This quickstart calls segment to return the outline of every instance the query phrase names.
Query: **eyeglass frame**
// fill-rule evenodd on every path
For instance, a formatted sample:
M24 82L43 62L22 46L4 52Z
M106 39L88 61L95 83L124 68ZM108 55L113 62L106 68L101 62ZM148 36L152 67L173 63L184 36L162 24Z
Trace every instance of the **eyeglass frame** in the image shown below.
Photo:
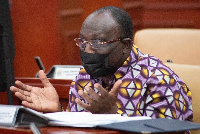
M110 43L113 43L117 41L130 40L132 41L132 39L128 38L118 38L108 41L94 40L86 41L85 39L79 38L75 38L74 41L75 41L77 46L81 49L85 49L85 48L87 43L88 44L94 49L97 49L101 47L94 47L94 44L91 43L91 41L99 41L100 43L96 45L102 46L100 45L102 45ZM81 40L82 46L83 44L85 47L81 47L77 42L77 40ZM85 41L82 42L83 39Z

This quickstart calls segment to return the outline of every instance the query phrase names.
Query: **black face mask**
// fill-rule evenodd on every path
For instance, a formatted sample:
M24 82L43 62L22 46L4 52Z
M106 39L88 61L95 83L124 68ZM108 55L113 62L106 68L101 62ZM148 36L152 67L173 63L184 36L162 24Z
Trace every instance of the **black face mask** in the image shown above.
M88 53L81 51L80 53L82 62L83 64L83 66L88 74L93 77L101 77L108 76L115 73L117 70L117 68L115 67L109 67L108 62L108 58L110 54L98 54Z

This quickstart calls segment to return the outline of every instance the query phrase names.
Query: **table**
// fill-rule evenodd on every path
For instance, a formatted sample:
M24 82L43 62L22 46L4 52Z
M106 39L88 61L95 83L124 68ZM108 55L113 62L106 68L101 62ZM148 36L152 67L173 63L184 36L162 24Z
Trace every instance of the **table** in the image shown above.
M110 130L95 128L82 128L64 127L41 127L39 128L42 134L100 134L130 134L130 132L121 131L115 130ZM66 109L67 105L69 97L68 95L71 82L73 81L71 80L52 79L49 79L49 80L56 89L57 92L60 98L61 103ZM33 132L28 128L22 128L8 127L0 126L0 133L3 134L33 134ZM16 80L19 80L28 85L41 87L43 86L39 78L21 78L17 77ZM181 134L184 132L176 132L176 134ZM175 132L172 133L175 134Z
M126 132L124 131L110 130L95 128L82 128L66 127L43 127L39 128L41 133L44 134L136 134L134 133ZM33 134L33 132L28 128L20 128L10 127L6 127L0 126L0 133L3 134ZM173 132L170 134L183 134L183 132ZM164 134L168 134L166 133L161 133Z

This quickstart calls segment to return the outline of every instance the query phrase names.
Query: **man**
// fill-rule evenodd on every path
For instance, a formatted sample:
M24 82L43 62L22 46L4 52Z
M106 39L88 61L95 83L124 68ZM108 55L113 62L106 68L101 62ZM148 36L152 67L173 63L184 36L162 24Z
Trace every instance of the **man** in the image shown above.
M82 26L80 33L80 37L75 39L76 45L80 47L81 60L84 68L82 68L76 78L72 83L69 95L69 103L67 111L77 112L88 111L92 113L99 113L103 114L114 113L118 113L127 116L149 116L153 118L174 118L182 120L192 120L192 115L191 95L189 90L185 84L174 72L153 56L141 53L139 49L132 43L133 32L133 28L131 20L128 14L120 8L109 6L97 10L87 17ZM61 111L58 95L53 87L46 77L43 71L39 71L39 76L45 88L32 87L16 81L18 88L13 86L10 88L22 101L23 105L36 110L44 112L52 112Z

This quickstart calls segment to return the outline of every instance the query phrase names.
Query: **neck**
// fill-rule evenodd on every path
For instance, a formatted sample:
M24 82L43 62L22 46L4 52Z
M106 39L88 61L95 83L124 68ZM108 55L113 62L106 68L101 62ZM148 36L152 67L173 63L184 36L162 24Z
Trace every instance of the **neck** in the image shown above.
M113 77L114 79L114 75L108 75L110 76L102 77L102 80L106 87L107 87L111 86L109 82Z

